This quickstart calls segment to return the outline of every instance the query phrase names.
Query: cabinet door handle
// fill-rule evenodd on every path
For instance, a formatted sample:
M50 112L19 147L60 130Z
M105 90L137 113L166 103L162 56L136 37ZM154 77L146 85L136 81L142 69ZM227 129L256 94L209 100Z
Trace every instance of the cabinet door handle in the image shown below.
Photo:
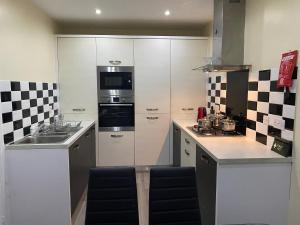
M87 133L85 136L87 139L90 135L90 133Z
M120 65L122 62L123 61L115 60L110 60L109 63L113 65Z
M183 111L193 111L195 109L193 108L182 108Z
M206 162L204 163L209 164L209 160L207 156L203 155L202 154L200 158L202 160L200 161Z
M189 140L185 138L185 142L186 144L190 144L190 141Z
M109 135L113 138L120 138L124 136L122 135L117 135L113 134L115 135Z
M146 111L158 111L160 109L156 108L147 108Z
M87 110L84 108L73 108L72 111L75 112L83 112Z
M155 120L159 119L159 117L145 117L149 120Z
M184 150L186 155L190 156L190 154L187 150L186 148L185 150Z
M79 150L80 146L79 144L78 144L74 146L73 149L74 150Z

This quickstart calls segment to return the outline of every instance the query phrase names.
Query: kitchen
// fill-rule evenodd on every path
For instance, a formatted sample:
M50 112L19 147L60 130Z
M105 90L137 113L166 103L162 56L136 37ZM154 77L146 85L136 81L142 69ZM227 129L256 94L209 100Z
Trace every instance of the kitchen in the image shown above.
M1 224L85 224L86 185L78 184L69 169L79 173L84 184L88 183L88 169L95 166L99 168L119 166L135 167L138 184L145 185L145 192L149 191L146 179L152 169L172 166L195 167L202 224L298 224L299 190L298 186L299 166L297 132L297 69L292 73L292 85L288 91L276 87L282 53L298 49L298 31L288 29L290 23L298 23L296 14L300 4L294 0L284 1L245 1L244 10L230 8L231 4L238 5L240 1L207 1L193 1L187 6L167 1L163 3L129 2L129 11L100 1L86 6L65 1L52 4L48 1L4 0L0 3L1 33L2 38L0 58L1 68L1 141ZM65 140L55 144L48 144L50 139L38 137L47 143L21 144L33 140L28 136L36 131L48 132L60 126L68 131ZM218 116L225 112L230 118L222 117L222 125L235 125L231 131L220 129L205 133L203 115L213 112ZM138 11L139 7L158 11L156 24L132 24L130 9ZM292 157L284 157L271 150L275 136L294 142ZM140 218L140 224L148 224L148 194L142 196L138 186L139 210L146 214ZM36 125L42 122L55 124L47 130ZM204 25L192 25L192 19L206 21ZM111 22L104 21L111 6ZM200 128L196 126L198 113L201 118ZM113 21L114 17L119 19L119 27ZM141 19L150 15L146 14L133 19ZM190 16L190 24L182 22ZM179 22L180 12L186 13ZM209 168L200 162L208 162ZM93 150L87 153L84 149ZM236 107L242 108L235 112Z

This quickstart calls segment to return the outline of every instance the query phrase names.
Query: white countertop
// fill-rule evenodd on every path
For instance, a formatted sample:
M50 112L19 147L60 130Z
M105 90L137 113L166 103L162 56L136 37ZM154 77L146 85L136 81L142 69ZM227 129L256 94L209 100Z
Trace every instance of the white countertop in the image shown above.
M67 149L80 137L89 129L95 124L95 121L82 121L81 126L82 128L70 137L63 142L59 143L55 143L39 144L28 144L6 145L6 150L21 150L40 149Z
M290 163L293 159L284 157L270 150L270 147L264 145L260 143L245 136L223 137L204 137L198 136L187 128L196 124L195 122L190 120L173 120L173 122L192 138L193 138L198 145L220 164L251 163Z

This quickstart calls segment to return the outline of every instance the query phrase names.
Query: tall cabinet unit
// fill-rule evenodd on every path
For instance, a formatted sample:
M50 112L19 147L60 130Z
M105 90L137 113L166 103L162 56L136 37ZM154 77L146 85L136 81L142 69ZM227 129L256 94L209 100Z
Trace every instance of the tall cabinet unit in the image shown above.
M196 119L197 111L198 106L206 106L206 82L207 76L201 71L192 69L205 64L204 58L208 56L208 39L202 39L194 40L171 40L171 110L172 118L181 118Z
M96 42L95 38L81 37L58 37L58 70L59 90L60 94L59 98L60 102L60 110L64 115L66 120L98 120L97 95L96 68ZM98 146L97 135L95 139L96 150L97 152ZM96 133L98 133L98 125L95 128ZM94 153L97 156L98 158L98 154Z
M101 131L98 136L99 140L99 166L134 166L134 131ZM134 66L133 50L133 39L119 38L96 38L97 50L97 66L116 66L120 67L125 66Z
M140 166L147 165L170 165L170 142L169 138L170 116L170 40L166 39L136 39L134 42L135 79L136 126L135 127L135 164Z

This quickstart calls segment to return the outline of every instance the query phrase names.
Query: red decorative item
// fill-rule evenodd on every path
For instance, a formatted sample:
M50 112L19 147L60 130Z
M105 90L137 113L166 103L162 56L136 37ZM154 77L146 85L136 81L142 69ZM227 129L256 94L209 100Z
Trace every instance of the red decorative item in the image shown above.
M286 53L283 53L282 56L279 72L279 75L277 83L277 87L291 87L292 85L292 78L293 72L295 68L297 62L298 52L297 50Z
M204 107L200 107L199 106L198 111L197 121L204 118L207 114L206 112L206 108Z

